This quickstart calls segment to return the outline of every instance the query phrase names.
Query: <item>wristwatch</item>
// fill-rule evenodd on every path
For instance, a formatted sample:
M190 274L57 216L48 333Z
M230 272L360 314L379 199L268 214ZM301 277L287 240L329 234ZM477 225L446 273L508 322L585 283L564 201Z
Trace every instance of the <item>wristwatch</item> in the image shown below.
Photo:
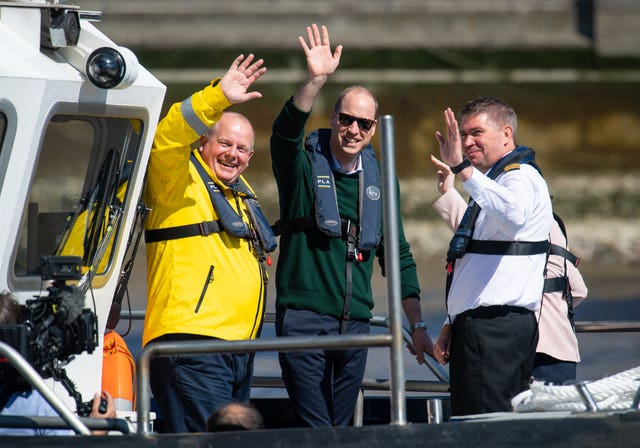
M451 171L453 174L457 174L467 167L471 166L471 162L466 158L464 158L462 162L459 164L453 167L451 167Z
M415 330L420 329L427 329L427 323L423 321L419 321L411 325L410 327L412 334Z

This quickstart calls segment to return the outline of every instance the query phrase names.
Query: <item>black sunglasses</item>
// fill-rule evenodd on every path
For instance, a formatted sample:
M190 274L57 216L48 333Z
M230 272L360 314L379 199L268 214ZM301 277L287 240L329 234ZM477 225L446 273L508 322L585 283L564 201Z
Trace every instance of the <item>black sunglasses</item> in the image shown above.
M376 120L372 120L368 119L355 117L346 113L338 112L338 120L341 125L346 126L351 126L354 121L356 121L359 129L363 131L368 132L371 128L376 122Z

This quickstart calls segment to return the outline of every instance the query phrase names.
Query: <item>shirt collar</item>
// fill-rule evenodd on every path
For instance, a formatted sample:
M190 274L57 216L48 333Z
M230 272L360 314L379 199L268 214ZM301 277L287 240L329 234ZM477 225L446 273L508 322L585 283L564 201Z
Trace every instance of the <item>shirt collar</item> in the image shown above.
M332 167L334 170L348 175L353 174L359 173L362 169L362 163L361 156L359 153L355 168L351 171L350 172L346 172L342 167L333 154L331 154L332 160Z

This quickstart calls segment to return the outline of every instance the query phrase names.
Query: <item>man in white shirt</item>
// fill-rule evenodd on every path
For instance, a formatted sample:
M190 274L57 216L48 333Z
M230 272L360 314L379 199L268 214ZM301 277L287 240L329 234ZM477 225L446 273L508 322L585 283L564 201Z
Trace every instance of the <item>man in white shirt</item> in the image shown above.
M533 151L515 144L517 117L512 107L498 98L479 98L468 103L460 113L460 127L451 109L445 111L446 134L436 132L442 159L462 181L464 188L471 198L469 208L452 241L447 258L449 269L447 307L448 319L434 348L434 355L441 364L450 363L452 415L464 415L511 410L510 399L526 388L532 371L538 335L535 314L540 305L544 280L543 274L548 246L548 237L553 218L548 188L533 161Z

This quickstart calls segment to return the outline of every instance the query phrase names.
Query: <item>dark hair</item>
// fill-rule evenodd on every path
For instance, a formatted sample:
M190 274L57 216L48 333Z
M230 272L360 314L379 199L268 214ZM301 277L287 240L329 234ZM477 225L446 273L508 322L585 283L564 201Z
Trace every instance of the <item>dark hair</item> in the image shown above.
M15 298L11 293L5 291L0 293L0 324L16 324L21 322L21 309L19 304Z
M264 429L264 422L261 414L251 403L233 402L221 407L211 414L207 420L206 425L206 431L211 432Z
M514 109L505 101L499 98L493 97L480 97L468 102L459 113L461 122L466 116L476 115L482 113L486 113L493 122L500 126L509 125L512 129L515 138L517 127L517 115Z

